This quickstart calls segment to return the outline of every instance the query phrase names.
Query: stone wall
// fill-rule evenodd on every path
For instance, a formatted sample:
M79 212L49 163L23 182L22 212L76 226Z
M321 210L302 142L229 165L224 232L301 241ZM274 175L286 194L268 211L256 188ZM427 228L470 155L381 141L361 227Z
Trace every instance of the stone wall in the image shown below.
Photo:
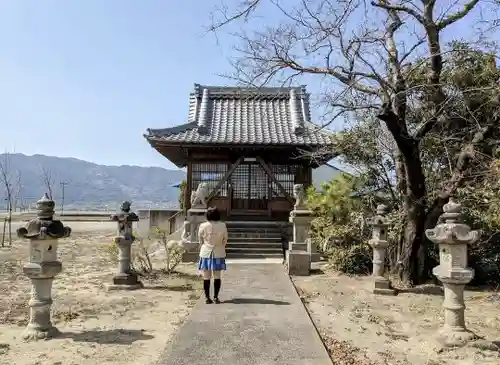
M185 219L185 215L182 213L176 214L180 211L177 209L141 209L143 210L138 210L139 220L137 228L139 234L144 237L148 236L150 231L155 228L159 228L166 231L168 235L169 234L181 228ZM170 218L175 215L176 215L172 222L170 222Z

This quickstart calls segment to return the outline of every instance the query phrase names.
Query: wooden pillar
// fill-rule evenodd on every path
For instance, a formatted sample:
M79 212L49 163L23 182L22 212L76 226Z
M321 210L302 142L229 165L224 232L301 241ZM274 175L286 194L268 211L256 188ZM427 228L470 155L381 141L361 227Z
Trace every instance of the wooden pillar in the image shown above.
M304 166L306 181L304 182L306 188L312 185L312 170L311 166L306 165Z
M272 208L273 194L272 181L271 177L267 176L268 192L268 218L271 219L272 219ZM270 171L273 172L272 164L269 164L270 168Z
M192 189L192 163L189 159L187 166L187 176L186 183L187 181L185 199L184 204L186 212L191 207L190 204Z
M232 202L232 185L231 180L232 182L232 176L229 176L227 183L226 198L226 215L228 218L231 214ZM232 164L231 162L227 162L227 171L228 171L232 168Z

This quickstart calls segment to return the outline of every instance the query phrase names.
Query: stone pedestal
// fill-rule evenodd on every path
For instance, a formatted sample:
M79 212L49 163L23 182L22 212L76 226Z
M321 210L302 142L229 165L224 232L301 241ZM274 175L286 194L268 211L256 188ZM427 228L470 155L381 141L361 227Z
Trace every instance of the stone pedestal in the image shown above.
M182 256L182 262L197 262L199 259L199 245L198 230L200 224L206 221L206 208L192 208L188 210L188 218L190 231L189 238L189 242L185 244L186 250Z
M197 251L198 243L191 241L191 225L189 221L185 220L183 224L183 229L181 235L180 241L178 243L179 247L182 251L182 255L181 262L194 262L198 261L198 253Z
M296 243L292 241L293 242L289 242L288 250L301 251L308 251L308 247L307 242L300 243Z
M300 251L288 250L286 254L287 268L289 275L302 276L307 276L310 274L311 264L311 255L306 251Z
M135 290L143 287L143 284L139 280L137 274L131 270L132 250L132 244L135 240L133 233L133 222L137 222L139 220L137 215L130 211L131 203L126 201L121 204L121 211L117 214L111 216L111 219L117 223L117 235L113 240L114 244L116 244L118 249L118 265L117 272L113 278L113 283L107 286L107 290Z
M294 210L290 212L290 216L289 220L293 225L293 243L297 248L299 244L304 245L304 250L307 250L307 241L309 233L310 225L312 218L312 212L309 210L304 209L300 210Z
M289 243L289 249L287 252L286 259L289 275L309 275L311 266L311 256L312 252L308 250L312 247L308 243L310 224L312 217L312 212L304 206L305 193L302 184L294 184L294 193L295 203L294 208L290 213L289 221L293 224L293 241Z
M29 322L26 328L21 337L26 341L50 338L58 334L58 330L52 325L50 313L52 302L51 292L53 280L62 270L62 263L57 260L58 238L70 237L71 229L63 225L61 221L53 220L55 203L45 194L37 203L37 217L29 222L25 227L21 227L17 231L18 236L29 240L29 262L23 266L23 272L31 281L32 286L31 293L31 299L29 300L30 314Z
M310 238L308 238L307 241L307 251L310 253L311 257L311 262L319 262L320 260L320 255L317 248L314 244Z
M370 224L372 227L372 239L370 239L368 243L373 249L373 269L372 274L374 282L373 294L391 295L395 295L396 291L392 288L389 280L384 277L386 252L389 245L387 238L389 225L386 217L387 211L387 207L384 205L378 205L377 208L376 216L370 220Z
M426 231L426 236L433 242L439 245L440 265L433 269L433 273L444 285L444 325L438 334L437 338L444 346L451 347L463 346L469 341L478 338L466 328L464 313L465 309L464 296L464 286L471 281L474 276L474 271L467 267L467 245L474 243L479 239L479 232L470 230L470 227L463 223L462 216L462 206L451 199L443 208L444 212L440 219L441 223L434 228Z

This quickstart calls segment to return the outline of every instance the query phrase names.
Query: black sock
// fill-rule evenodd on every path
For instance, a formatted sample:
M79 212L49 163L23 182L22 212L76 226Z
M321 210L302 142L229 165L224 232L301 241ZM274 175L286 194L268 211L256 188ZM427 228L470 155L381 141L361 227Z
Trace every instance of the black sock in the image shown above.
M208 280L204 280L203 283L204 290L206 299L209 299L210 297L210 279Z
M219 293L221 286L221 279L214 279L214 297L217 298L218 298Z

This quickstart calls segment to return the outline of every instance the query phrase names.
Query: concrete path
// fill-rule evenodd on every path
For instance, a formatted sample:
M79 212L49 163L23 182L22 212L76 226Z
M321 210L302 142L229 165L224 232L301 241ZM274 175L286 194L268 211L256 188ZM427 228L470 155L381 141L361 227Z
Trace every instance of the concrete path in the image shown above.
M198 303L170 346L167 347L158 365L317 365L331 365L332 363L291 282L280 264L232 264L228 269L223 280L220 298L223 303L219 304L206 305L203 300Z

